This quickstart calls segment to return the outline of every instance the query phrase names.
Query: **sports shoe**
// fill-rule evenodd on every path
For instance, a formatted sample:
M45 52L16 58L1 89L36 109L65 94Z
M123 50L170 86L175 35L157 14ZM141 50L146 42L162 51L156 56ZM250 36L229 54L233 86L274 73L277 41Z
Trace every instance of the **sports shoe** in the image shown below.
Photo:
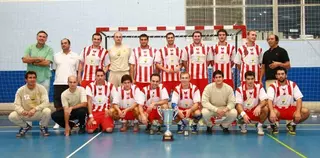
M80 125L79 127L78 134L84 134L86 132L85 125Z
M120 128L120 132L126 132L128 128L128 124L126 123L122 123L122 127Z
M182 125L177 125L178 127L177 132L178 134L182 134L184 130L184 126Z
M286 126L288 129L289 134L294 135L296 135L296 125L291 125L291 122L289 122Z
M157 126L156 128L156 132L158 135L162 134L161 127L162 126Z
M257 122L256 126L257 130L257 134L261 136L265 135L264 134L263 127L263 125L261 125L259 126Z
M240 132L244 134L248 133L247 132L247 124L242 124L238 127L240 128Z
M149 133L151 128L151 124L148 124L146 127L145 132L148 133Z
M213 132L212 127L207 126L206 134L207 133L208 134L212 134Z
M223 133L228 134L230 133L229 129L224 127L220 124L220 126L223 131Z
M44 137L45 136L49 136L51 134L48 132L48 128L43 126L40 126L40 130Z
M22 137L26 134L24 133L28 133L26 132L32 128L27 122L27 127L21 128L23 127L21 127L16 135L16 137Z
M58 125L60 124L55 123L55 125L53 127L54 130L58 130L60 126Z
M192 127L192 129L191 133L194 134L198 134L197 125L192 125L191 129Z
M278 126L275 124L271 124L272 134L278 134L279 132Z
M133 132L139 132L139 123L134 123Z

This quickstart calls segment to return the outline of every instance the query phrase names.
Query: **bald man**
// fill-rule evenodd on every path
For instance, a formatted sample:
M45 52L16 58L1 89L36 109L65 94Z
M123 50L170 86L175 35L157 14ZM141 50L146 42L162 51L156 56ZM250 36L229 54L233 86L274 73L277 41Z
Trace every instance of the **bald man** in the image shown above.
M112 83L115 87L117 87L121 85L121 79L123 75L128 74L129 74L129 70L130 68L129 63L130 51L128 47L122 44L122 35L120 32L116 32L113 37L114 39L115 45L108 49L109 54L108 52L106 59L109 67L110 73L108 81Z
M86 92L84 88L76 85L78 85L78 84L76 76L69 76L68 79L68 84L69 88L62 93L61 96L61 100L63 109L55 111L51 116L54 121L61 126L65 128L65 135L69 137L71 129L75 126L75 124L72 120L78 120L80 125L80 129L79 129L78 133L85 133L85 120L87 112L88 112L87 107L87 101Z

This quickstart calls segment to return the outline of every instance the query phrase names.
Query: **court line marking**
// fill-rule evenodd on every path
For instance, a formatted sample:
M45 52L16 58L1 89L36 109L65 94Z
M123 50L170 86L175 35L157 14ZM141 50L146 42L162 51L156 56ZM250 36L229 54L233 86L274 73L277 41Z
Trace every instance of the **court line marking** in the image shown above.
M295 153L299 156L303 158L307 158L308 157L299 152L295 150L288 145L284 143L278 139L269 134L266 134L266 135L278 143L285 147L291 151Z
M87 145L88 144L103 132L100 132L97 134L85 143L73 152L65 158L70 158L72 156L77 152Z

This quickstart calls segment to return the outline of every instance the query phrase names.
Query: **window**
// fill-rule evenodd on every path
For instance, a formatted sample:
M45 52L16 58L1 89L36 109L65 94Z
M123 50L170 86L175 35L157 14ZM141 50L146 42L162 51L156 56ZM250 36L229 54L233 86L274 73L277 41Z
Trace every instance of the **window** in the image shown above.
M301 37L300 36L300 21L301 23L300 14L301 8L299 7L279 7L278 10L278 27L279 32L282 32L285 37L288 38L293 38L293 39Z
M320 38L320 14L319 9L320 11L320 6L306 6L305 9L305 19L306 35L313 35L315 39L316 38Z
M246 23L247 27L249 30L264 31L272 31L273 29L273 20L272 22L273 16L273 11L272 7L251 7L247 7L246 10Z

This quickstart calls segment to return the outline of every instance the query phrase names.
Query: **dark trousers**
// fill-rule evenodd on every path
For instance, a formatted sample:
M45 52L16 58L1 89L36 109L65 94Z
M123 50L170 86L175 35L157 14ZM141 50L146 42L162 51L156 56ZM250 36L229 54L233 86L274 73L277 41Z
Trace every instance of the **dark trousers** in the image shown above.
M69 120L78 120L80 125L85 125L85 121L87 113L88 113L88 109L85 107L81 107L83 108L78 108L71 111L71 116L70 114ZM51 114L52 119L58 124L62 127L65 128L64 111L62 108L61 110L55 111L55 112Z
M60 109L62 108L61 97L62 92L69 88L68 85L54 85L54 97L53 95L54 99L54 106L56 109Z

